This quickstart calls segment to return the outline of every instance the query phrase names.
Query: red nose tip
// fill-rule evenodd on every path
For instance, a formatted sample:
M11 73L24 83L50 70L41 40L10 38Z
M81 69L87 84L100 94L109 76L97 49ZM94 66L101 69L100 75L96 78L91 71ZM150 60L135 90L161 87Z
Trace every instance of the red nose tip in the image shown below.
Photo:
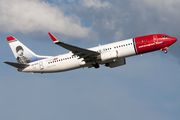
M178 41L177 40L177 38L173 37L172 40L174 42Z

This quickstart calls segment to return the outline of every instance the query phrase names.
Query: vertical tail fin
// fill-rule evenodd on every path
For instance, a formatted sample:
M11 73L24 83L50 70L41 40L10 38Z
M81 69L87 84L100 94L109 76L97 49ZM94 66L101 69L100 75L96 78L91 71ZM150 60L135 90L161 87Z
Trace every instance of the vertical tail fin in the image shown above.
M6 38L8 39L7 40L9 44L16 59L18 63L20 63L24 64L36 61L42 59L46 58L46 56L41 56L37 55L34 53L24 45L15 38L16 37L11 36Z

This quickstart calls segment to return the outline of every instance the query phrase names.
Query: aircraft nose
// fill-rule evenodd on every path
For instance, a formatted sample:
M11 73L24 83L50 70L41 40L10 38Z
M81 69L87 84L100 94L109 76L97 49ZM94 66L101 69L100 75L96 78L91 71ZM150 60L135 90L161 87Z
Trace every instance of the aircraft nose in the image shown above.
M173 37L172 38L173 43L177 41L177 38Z

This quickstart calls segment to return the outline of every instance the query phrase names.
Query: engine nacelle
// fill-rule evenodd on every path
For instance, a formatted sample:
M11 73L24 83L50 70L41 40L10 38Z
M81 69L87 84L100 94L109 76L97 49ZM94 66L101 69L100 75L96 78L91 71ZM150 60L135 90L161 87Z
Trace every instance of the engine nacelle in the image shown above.
M100 55L102 61L111 60L112 59L116 59L118 56L118 52L116 51L109 51L111 52L107 52L101 53L101 57Z
M106 67L114 68L115 67L121 66L126 64L126 62L125 58L120 58L122 59L117 59L116 61L108 63L105 64Z

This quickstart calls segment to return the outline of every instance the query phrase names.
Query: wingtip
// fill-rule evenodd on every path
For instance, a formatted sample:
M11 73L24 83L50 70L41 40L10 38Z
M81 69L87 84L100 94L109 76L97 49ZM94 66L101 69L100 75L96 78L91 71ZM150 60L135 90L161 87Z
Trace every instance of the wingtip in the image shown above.
M49 32L50 33L48 33L54 43L59 42L58 39Z

